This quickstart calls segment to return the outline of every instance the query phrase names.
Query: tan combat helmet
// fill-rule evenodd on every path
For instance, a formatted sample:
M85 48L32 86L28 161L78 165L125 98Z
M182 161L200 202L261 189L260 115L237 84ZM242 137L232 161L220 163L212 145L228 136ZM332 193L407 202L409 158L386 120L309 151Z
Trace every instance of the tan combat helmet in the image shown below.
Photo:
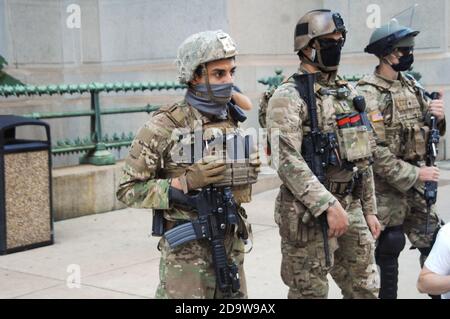
M187 38L179 47L176 62L178 73L180 83L187 83L194 79L194 72L198 66L209 62L233 57L237 55L237 51L236 46L232 38L226 33L221 30L214 31L205 31L194 34Z
M347 32L342 18L339 13L324 9L319 10L313 10L304 15L297 23L294 36L294 51L297 52L307 47L312 39L321 36L331 34L335 32L341 32L344 38Z

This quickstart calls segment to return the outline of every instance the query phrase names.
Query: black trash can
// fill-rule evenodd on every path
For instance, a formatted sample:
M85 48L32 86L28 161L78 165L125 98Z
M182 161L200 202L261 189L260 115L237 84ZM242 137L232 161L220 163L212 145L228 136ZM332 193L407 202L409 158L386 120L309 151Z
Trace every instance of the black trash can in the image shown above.
M50 129L48 124L41 121L12 115L0 115L0 244L0 255L11 253L53 244L53 222L51 176L51 151ZM28 138L16 138L16 129L23 126L33 126L37 129L45 129L46 140L38 140L32 136Z

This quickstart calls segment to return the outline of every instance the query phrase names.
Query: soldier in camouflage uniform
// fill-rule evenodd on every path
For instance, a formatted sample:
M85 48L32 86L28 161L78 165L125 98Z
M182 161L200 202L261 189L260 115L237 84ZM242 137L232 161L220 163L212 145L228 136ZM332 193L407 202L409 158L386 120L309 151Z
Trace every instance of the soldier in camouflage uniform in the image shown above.
M375 30L365 51L379 57L379 64L376 68L374 74L366 76L360 80L357 86L359 93L365 96L370 120L374 129L378 146L375 154L373 167L375 178L378 215L383 228L376 248L376 259L380 269L381 281L380 298L392 299L397 297L398 257L405 245L405 233L413 245L421 251L421 264L429 253L435 234L439 227L439 220L433 204L429 218L428 234L425 230L426 226L427 207L424 198L424 182L428 180L437 181L439 176L439 168L422 166L418 163L424 160L429 129L427 118L432 114L436 115L441 136L445 131L445 123L442 96L433 101L425 95L425 91L413 77L403 72L409 69L413 62L414 38L419 32L400 25L394 21Z
M230 36L219 30L196 33L186 39L178 50L177 65L180 82L189 85L184 100L171 106L160 109L139 131L132 145L124 167L117 196L123 202L132 207L153 209L155 214L162 211L164 219L164 232L197 218L197 212L178 205L171 201L170 193L171 189L178 189L187 194L210 185L231 185L238 212L238 225L224 225L226 232L224 241L228 262L237 265L240 279L240 289L231 294L225 294L217 288L210 241L206 239L193 240L174 248L170 247L164 235L157 246L161 250L160 273L160 282L156 292L156 298L247 298L245 275L243 267L244 257L244 242L249 236L250 229L246 221L246 213L239 204L250 201L251 184L255 182L260 163L254 155L250 163L241 165L239 172L233 171L234 164L213 160L218 158L203 152L204 157L194 163L179 160L180 143L186 143L189 150L191 145L191 135L178 141L180 136L172 132L183 129L191 133L199 129L205 134L208 129L229 130L236 130L238 123L230 114L227 104L232 96L232 89L235 66L236 47ZM239 173L245 172L245 176L238 181Z
M281 274L283 282L289 286L288 298L326 298L328 293L327 275L329 271L342 290L344 298L377 298L379 277L374 257L374 236L378 236L380 228L376 215L376 208L372 170L370 164L372 146L367 128L359 122L350 119L358 116L353 103L357 91L337 75L341 49L345 41L346 31L341 15L327 10L314 10L303 16L296 26L294 47L301 61L298 73L308 73L319 72L314 88L317 101L318 124L321 132L338 137L339 148L331 149L331 140L324 141L331 150L330 159L322 159L329 163L325 169L325 184L321 184L308 165L309 155L305 150L310 142L311 125L306 103L300 96L292 76L278 87L269 101L266 119L269 136L279 130L279 162L276 169L282 182L275 206L275 219L280 229L282 257ZM326 265L323 234L318 218L325 213L328 224L328 242L331 265ZM276 165L276 147L272 145L272 160ZM347 123L348 128L339 127L338 118Z

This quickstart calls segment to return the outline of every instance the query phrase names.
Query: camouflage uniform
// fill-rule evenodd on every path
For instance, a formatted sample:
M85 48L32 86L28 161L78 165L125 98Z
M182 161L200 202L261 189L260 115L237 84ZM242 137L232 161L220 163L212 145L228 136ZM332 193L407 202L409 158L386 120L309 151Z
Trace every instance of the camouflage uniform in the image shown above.
M191 136L195 136L195 132L200 130L205 138L209 128L218 130L223 134L236 130L238 123L227 114L223 120L213 116L207 116L183 100L182 102L160 109L139 131L131 146L124 168L117 195L118 199L131 207L143 208L163 211L165 232L184 222L195 220L198 216L196 211L186 209L169 201L169 192L172 178L183 176L192 162L180 160L180 145L191 146ZM238 224L227 224L224 244L228 261L234 263L238 269L240 280L240 290L234 293L225 295L218 289L212 257L211 243L206 239L193 240L171 249L164 235L157 246L161 249L160 272L160 282L156 292L156 298L247 298L247 292L243 266L244 256L244 241L250 236L250 228L246 221L246 212L239 204L250 201L251 193L251 185L242 181L238 186L233 186L232 190L237 206ZM179 47L177 64L180 82L189 83L193 78L194 70L201 64L236 56L235 45L228 35L219 30L198 33L191 36ZM249 172L233 162L225 172L225 179L231 175L235 179L234 168L244 173ZM187 138L179 135L184 131L188 133ZM188 90L195 90L195 85L190 85ZM209 94L213 94L208 82ZM183 189L186 193L189 189Z
M423 195L424 183L419 181L419 161L424 160L427 140L427 136L422 132L428 132L429 128L423 123L428 107L428 103L423 96L415 80L407 77L401 72L398 80L389 80L376 73L365 77L359 81L357 89L366 99L368 113L376 134L378 146L373 167L375 179L378 212L378 216L383 227L388 227L404 225L404 230L412 244L419 248L429 247L432 239L434 230L438 224L438 219L434 205L432 209L430 219L430 234L425 235L426 204ZM442 135L445 131L445 121L441 121L438 125ZM403 136L401 132L402 126L404 131L408 131L409 136Z
M124 171L117 194L118 198L130 207L164 210L164 217L168 224L173 226L177 222L196 219L196 213L192 211L187 211L170 204L168 194L171 179L181 175L190 164L181 164L173 161L173 150L176 149L177 136L172 136L173 129L186 128L195 131L195 120L202 122L204 129L210 125L232 128L236 123L230 119L225 120L220 123L211 122L211 120L184 102L181 102L158 112L150 119L138 133L132 145L124 167ZM216 288L215 276L211 258L211 250L206 239L191 242L171 250L163 236L159 244L162 255L160 265L160 282L156 294L156 298L220 298L221 294ZM231 227L225 241L229 258L233 260L238 267L241 280L241 289L239 297L246 297L245 276L243 266L244 244L240 234L247 232L245 209L239 206L240 226L234 229ZM233 188L235 199L239 204L250 200L250 188L245 186Z
M326 170L326 186L322 185L310 169L300 151L304 136L310 132L309 118L306 104L299 94L292 80L288 79L285 83L278 87L269 101L266 120L269 134L273 134L274 129L279 129L279 159L278 174L283 183L277 198L275 210L275 219L280 228L282 257L281 275L284 283L290 287L288 298L326 298L328 293L327 273L330 272L340 287L345 298L376 298L378 290L378 274L374 258L374 241L363 215L376 214L376 208L372 170L366 157L354 161L356 170L349 170L334 166L328 166ZM354 112L352 98L356 95L355 90L344 81L338 78L327 83L321 78L315 85L319 127L322 132L337 132L336 115ZM349 230L339 238L328 239L331 258L331 267L326 267L322 232L317 217L325 212L338 199L349 216ZM345 99L339 99L332 95L322 95L320 88L334 89L347 88L351 94ZM354 191L348 192L352 179L358 177Z
M377 201L382 231L377 243L376 260L380 268L381 287L379 297L383 299L397 299L398 269L398 258L405 245L405 232L413 245L421 251L421 265L429 252L434 242L433 238L439 226L439 220L433 204L429 218L429 232L426 231L427 205L424 196L424 183L419 180L419 162L425 159L428 138L430 130L428 124L432 114L428 112L429 100L425 96L425 91L412 77L402 72L408 70L414 62L413 51L416 37L420 32L401 25L394 18L390 22L374 30L364 51L374 55L380 60L374 74L365 77L358 82L358 90L366 97L368 113L376 134L377 147L374 158L374 167ZM445 132L445 120L437 124L441 134ZM380 74L396 75L396 80L385 78Z
M425 235L426 214L427 216L426 204L423 196L424 188L424 183L418 180L419 162L424 160L426 149L428 127L423 123L429 104L415 80L400 73L398 80L389 80L375 73L360 80L357 87L359 93L365 96L370 120L375 130L378 144L373 167L375 175L376 193L379 218L383 228L403 225L403 229L413 246L420 248L426 248L430 247L439 219L436 213L435 205L432 206L429 221L429 232ZM438 123L441 135L445 134L445 120Z

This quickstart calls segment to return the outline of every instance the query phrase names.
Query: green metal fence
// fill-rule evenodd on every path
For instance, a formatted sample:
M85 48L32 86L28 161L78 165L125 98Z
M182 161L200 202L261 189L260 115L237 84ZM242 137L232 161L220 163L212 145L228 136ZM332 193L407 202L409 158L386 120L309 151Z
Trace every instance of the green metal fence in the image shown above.
M134 138L133 133L125 134L114 133L110 138L107 134L103 134L101 120L103 115L145 112L149 113L157 110L161 106L148 104L142 107L131 107L101 108L100 103L100 93L121 92L130 92L164 90L174 90L186 88L185 86L178 83L169 81L170 82L153 82L97 83L70 85L46 85L38 86L28 85L0 86L0 96L7 97L14 96L18 97L25 96L32 96L74 94L90 94L90 110L86 111L40 113L35 112L30 114L21 115L23 116L38 119L49 119L75 117L90 117L90 136L83 139L79 137L73 140L67 139L61 141L57 141L52 147L52 154L57 155L76 153L85 153L80 158L80 164L108 165L115 163L115 157L110 153L109 149L117 149L129 146Z

